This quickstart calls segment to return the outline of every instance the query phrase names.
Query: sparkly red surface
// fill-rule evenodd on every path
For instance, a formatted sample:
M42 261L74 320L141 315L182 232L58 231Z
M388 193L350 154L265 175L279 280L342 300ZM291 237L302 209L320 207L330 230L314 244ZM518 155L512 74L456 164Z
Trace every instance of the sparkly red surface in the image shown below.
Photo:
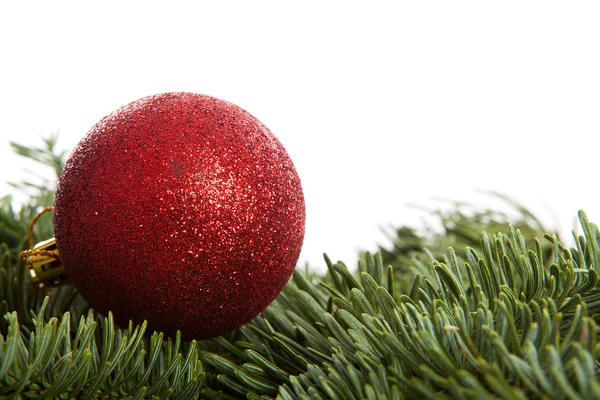
M72 153L60 178L56 197L54 227L61 260L69 277L92 307L103 314L112 311L118 324L125 327L130 319L137 323L147 319L151 329L172 333L180 329L186 338L202 339L218 335L239 327L265 309L288 281L298 259L304 236L305 208L300 181L286 150L267 128L248 112L228 102L208 96L188 93L169 93L143 98L118 109L95 125Z

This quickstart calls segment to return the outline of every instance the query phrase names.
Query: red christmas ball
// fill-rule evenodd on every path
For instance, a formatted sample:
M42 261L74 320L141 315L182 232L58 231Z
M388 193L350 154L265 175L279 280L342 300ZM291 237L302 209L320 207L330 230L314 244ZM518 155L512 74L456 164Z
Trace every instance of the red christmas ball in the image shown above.
M280 292L289 279L298 259L304 237L305 208L301 184L291 159L277 138L256 118L236 105L210 96L188 93L167 93L140 99L118 109L97 123L80 142L67 161L59 180L55 204L54 230L61 261L70 279L93 308L103 314L112 311L118 325L126 326L131 318L137 324L147 319L150 328L172 334L179 328L186 338L204 339L225 333L240 326L262 312Z

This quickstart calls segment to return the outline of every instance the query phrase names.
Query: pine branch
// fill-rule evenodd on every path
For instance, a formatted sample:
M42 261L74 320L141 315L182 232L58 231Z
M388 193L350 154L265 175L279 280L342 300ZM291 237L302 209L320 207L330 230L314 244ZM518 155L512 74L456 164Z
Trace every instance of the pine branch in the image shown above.
M586 235L578 238L579 248L567 250L552 236L547 236L559 257L553 260L550 273L544 270L541 247L537 240L530 249L520 231L511 228L508 233L482 237L480 251L466 249L468 260L462 265L451 248L448 252L449 264L433 260L432 266L433 280L417 276L411 295L394 289L392 269L385 269L380 257L366 254L357 277L340 264L333 265L331 270L341 278L336 286L320 283L318 292L327 291L331 296L325 303L309 291L315 291L299 273L294 276L294 281L264 314L242 330L245 337L236 347L245 351L229 360L216 354L204 355L203 360L217 368L222 382L236 383L236 392L274 395L275 390L284 399L318 398L331 399L366 398L413 398L424 396L428 398L587 398L598 393L598 332L595 316L600 306L597 269L600 265L598 229L579 214ZM282 378L280 358L294 361L288 369L306 369L303 373ZM247 379L251 371L262 379ZM468 274L467 280L462 279L463 268Z
M41 207L53 204L55 192L56 181L50 181L36 172L33 173L34 181L13 182L9 184L16 189L15 190L26 194L30 200L25 204L21 205L17 211L12 204L12 196L8 195L0 198L0 243L5 243L12 248L22 248L29 224ZM56 149L57 133L42 139L44 146L32 148L12 142L11 147L19 155L37 162L44 168L51 168L56 178L60 175L66 159L66 153ZM52 236L52 223L50 218L44 216L36 226L35 232L38 237L45 238Z
M598 320L600 313L600 233L581 211L579 217L584 234L575 237L574 248L566 248L555 235L543 234L543 228L529 211L516 204L516 218L484 210L466 213L461 209L440 213L445 228L441 231L400 228L395 246L387 253L363 254L356 272L352 272L341 262L333 263L326 257L328 272L323 276L299 269L277 299L263 314L233 333L202 342L185 342L179 337L164 339L161 333L145 334L145 325L115 328L110 314L106 319L94 313L71 285L49 291L29 284L26 268L16 260L17 245L0 245L0 313L6 317L0 321L0 396L58 398L133 398L314 399L455 399L569 399L600 398ZM520 229L505 226L511 218Z
M111 316L98 320L92 311L86 317L82 316L74 336L71 331L70 315L66 312L60 320L53 317L46 321L43 314L49 300L46 296L38 315L33 315L34 331L21 330L16 311L6 315L9 325L6 339L0 338L2 365L0 369L1 395L14 396L25 392L29 395L38 394L43 398L74 397L88 399L103 396L145 396L158 395L163 398L177 393L175 399L185 399L197 397L200 393L204 377L195 342L186 345L187 350L182 349L180 336L164 343L162 334L154 333L149 340L143 340L146 326L130 327L126 330L116 329ZM99 324L101 325L102 336L98 336Z
M15 153L24 157L38 162L39 164L48 166L52 168L56 177L59 176L63 168L66 158L66 152L57 150L58 133L54 133L42 139L44 146L39 148L26 146L13 142L9 143ZM42 189L47 189L47 187L42 187Z

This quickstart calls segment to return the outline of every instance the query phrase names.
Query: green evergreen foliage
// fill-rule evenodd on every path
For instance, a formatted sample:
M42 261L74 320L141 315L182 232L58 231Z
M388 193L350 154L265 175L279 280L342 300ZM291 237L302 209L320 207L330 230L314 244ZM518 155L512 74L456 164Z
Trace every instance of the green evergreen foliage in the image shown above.
M526 208L513 199L501 194L493 192L486 192L490 199L499 199L506 210L502 211L497 209L479 208L471 204L462 202L444 202L448 207L431 210L425 210L427 214L434 217L434 221L423 221L422 226L417 229L409 226L401 226L390 232L385 231L391 244L390 248L380 245L378 250L385 265L392 265L399 273L398 283L407 291L417 274L423 274L427 276L431 271L430 264L432 260L442 260L451 246L459 258L464 259L469 248L479 248L482 232L499 232L506 231L509 225L518 226L524 238L542 238L547 231L538 218ZM551 264L553 247L552 242L542 240L541 245L547 268ZM431 223L437 222L438 227Z
M27 230L29 223L38 212L40 206L52 205L54 200L56 182L42 178L34 172L34 181L10 182L15 191L24 193L30 198L28 202L20 206L18 212L13 205L13 198L9 195L0 198L0 243L4 243L13 249L19 247L27 236ZM32 148L15 143L11 143L13 150L19 155L38 162L40 167L52 170L57 179L64 165L66 155L64 151L56 150L57 140L56 134L43 139L43 146ZM38 237L52 237L52 226L51 219L44 217L36 227Z
M207 341L188 342L146 331L145 325L115 328L111 314L104 318L92 311L71 285L49 289L30 285L26 268L17 259L32 212L49 203L46 189L38 188L40 193L18 211L4 201L0 221L0 322L0 398L253 399L489 399L573 399L600 398L598 326L600 311L600 232L581 211L579 215L583 234L575 237L575 247L567 248L555 235L547 234L534 216L515 202L516 217L485 209L464 212L463 204L438 214L443 230L398 227L390 247L373 254L363 253L356 271L326 258L328 272L323 275L299 270L271 306L255 319L234 332ZM21 151L55 167L60 166L48 145L41 153ZM49 219L38 235L51 228ZM518 229L509 224L511 217Z

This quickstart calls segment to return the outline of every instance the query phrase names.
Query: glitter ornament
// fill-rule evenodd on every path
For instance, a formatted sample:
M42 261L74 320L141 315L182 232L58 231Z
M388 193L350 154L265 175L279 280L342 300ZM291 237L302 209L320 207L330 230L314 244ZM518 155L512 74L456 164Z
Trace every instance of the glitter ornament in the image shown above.
M67 161L59 181L55 203L54 229L60 260L70 279L93 308L103 314L112 311L118 325L126 327L130 319L137 323L147 320L150 328L172 334L179 329L187 339L204 339L225 333L240 326L262 312L280 292L289 279L297 262L304 237L305 209L300 180L289 156L277 138L257 119L236 105L210 96L188 93L168 93L143 98L122 107L98 122L81 141Z

